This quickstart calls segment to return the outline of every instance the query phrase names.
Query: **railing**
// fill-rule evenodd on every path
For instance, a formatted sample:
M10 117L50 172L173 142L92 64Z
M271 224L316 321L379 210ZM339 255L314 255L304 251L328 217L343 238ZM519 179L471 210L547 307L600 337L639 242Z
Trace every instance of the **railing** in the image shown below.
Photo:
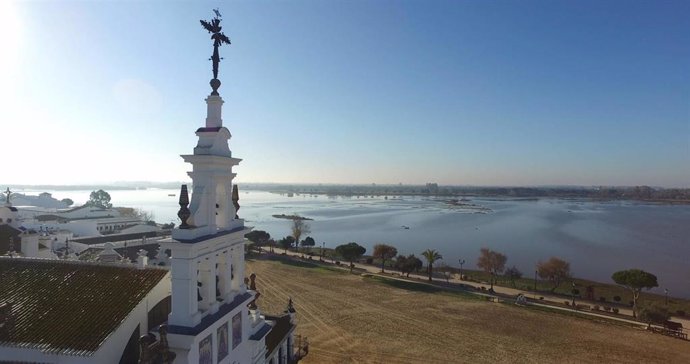
M288 363L292 364L298 363L302 359L307 356L309 348L309 343L307 337L302 337L302 335L297 335L297 344L295 348L296 349L293 353L291 360Z

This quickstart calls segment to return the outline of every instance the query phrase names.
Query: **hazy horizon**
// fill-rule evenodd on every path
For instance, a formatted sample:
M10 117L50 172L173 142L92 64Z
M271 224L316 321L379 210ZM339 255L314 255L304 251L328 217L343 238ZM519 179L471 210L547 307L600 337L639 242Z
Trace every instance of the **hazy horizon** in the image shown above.
M188 184L192 183L191 179L186 181L112 181L70 184L30 183L5 183L0 180L0 186L50 187L92 187L96 186L109 187L144 187L151 186L155 188L160 188L156 186ZM424 186L428 183L436 183L432 181L421 183L342 183L338 182L332 183L310 182L275 182L253 181L235 181L239 185L245 184L254 185L303 186L369 186L373 185L378 186ZM626 188L648 185L578 185L572 184L550 185L524 185L504 184L488 185L466 184L445 184L437 183L439 186L444 187L490 188L584 188L613 187ZM647 186L653 188L672 189L684 189L689 187L670 186Z
M618 1L545 2L413 1L286 2L229 2L9 1L0 3L0 108L4 150L12 151L9 170L0 177L16 184L106 184L118 180L182 181L190 167L178 155L191 153L197 139L193 132L205 123L205 98L210 92L212 42L198 20L212 18L211 9L219 6L231 45L221 47L220 94L225 100L223 120L233 135L229 145L235 157L244 159L236 169L238 183L332 184L427 184L474 186L633 186L690 187L690 21L689 1L642 2Z

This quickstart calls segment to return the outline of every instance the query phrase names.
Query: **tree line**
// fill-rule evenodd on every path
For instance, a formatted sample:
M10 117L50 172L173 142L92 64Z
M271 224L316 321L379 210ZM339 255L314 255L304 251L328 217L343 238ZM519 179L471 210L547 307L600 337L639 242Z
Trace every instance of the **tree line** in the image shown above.
M310 226L303 218L292 219L291 234L276 241L272 239L269 233L261 230L256 230L247 234L246 238L251 241L257 246L268 246L271 250L277 245L284 249L285 253L290 249L314 247L317 243L310 235L300 241L301 237L311 232ZM515 265L506 268L507 258L505 254L486 248L481 248L476 266L490 275L490 291L492 291L499 276L507 277L515 287L515 281L522 278L523 274ZM612 280L618 285L626 288L631 292L633 317L637 317L639 312L638 303L642 290L658 287L657 276L639 269L632 268L613 273ZM386 262L391 266L408 277L411 273L418 272L424 267L424 262L414 254L404 255L399 255L396 247L384 243L380 243L373 246L372 258L381 262L381 273L385 272ZM570 263L560 257L551 257L545 261L539 261L536 266L536 274L543 280L551 283L550 292L552 293L565 282L572 279ZM349 263L351 273L355 264L366 254L366 248L354 242L348 242L335 247L335 254ZM434 249L428 249L420 253L426 264L426 272L429 282L433 281L434 264L443 259L442 254ZM654 307L642 310L642 315L648 318L669 317L668 312L664 313L662 308ZM573 296L579 293L573 282ZM465 279L460 269L460 280ZM444 278L449 279L449 275L447 271Z

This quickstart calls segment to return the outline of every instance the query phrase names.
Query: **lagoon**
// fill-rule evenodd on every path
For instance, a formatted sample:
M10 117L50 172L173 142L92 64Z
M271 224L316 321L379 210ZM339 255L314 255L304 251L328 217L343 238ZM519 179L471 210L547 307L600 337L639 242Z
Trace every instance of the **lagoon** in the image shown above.
M617 270L632 268L644 269L657 275L660 287L652 291L662 293L665 288L674 296L690 298L690 206L653 204L634 201L597 201L553 198L525 199L468 197L471 208L449 204L445 198L415 196L391 197L387 199L382 196L354 197L297 194L292 197L265 191L241 190L239 215L251 226L268 232L277 239L290 234L290 220L272 218L273 214L298 214L310 218L311 235L319 243L331 247L353 240L366 247L369 254L374 244L384 242L396 246L400 254L419 254L427 248L437 249L443 256L446 264L458 266L458 259L464 259L466 268L474 268L481 246L507 254L509 266L515 265L528 277L532 277L538 261L557 256L570 262L573 274L579 277L611 283L611 274ZM178 209L177 190L159 189L115 190L110 192L113 205L139 208L152 212L159 223L179 222L176 215ZM70 198L78 204L87 201L90 191L48 191L57 199ZM30 195L45 191L16 191Z

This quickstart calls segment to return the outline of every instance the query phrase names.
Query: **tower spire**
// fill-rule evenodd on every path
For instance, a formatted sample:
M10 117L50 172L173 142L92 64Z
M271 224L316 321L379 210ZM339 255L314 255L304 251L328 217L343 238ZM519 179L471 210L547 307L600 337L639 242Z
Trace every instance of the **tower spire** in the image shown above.
M211 38L213 41L213 53L210 59L212 62L212 66L213 78L210 82L213 91L212 91L211 95L219 95L217 91L221 84L220 80L218 78L219 63L224 58L220 58L218 48L223 44L231 44L230 39L221 32L222 28L220 24L222 17L218 9L212 9L215 15L210 22L204 20L200 20L201 25L211 34Z

